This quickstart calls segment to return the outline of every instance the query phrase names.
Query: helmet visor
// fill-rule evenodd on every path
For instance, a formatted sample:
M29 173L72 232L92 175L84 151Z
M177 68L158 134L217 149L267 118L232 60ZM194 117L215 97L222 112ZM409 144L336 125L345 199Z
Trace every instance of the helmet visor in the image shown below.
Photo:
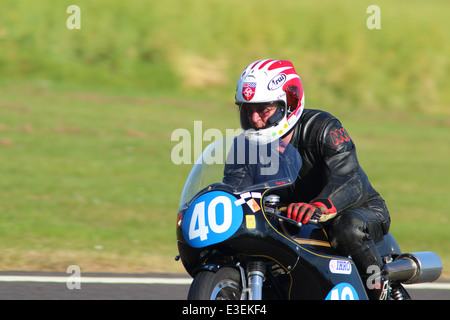
M275 126L285 117L286 107L285 103L282 101L273 101L275 102L259 103L238 103L240 115L241 126L243 130L253 129L257 130L264 129Z

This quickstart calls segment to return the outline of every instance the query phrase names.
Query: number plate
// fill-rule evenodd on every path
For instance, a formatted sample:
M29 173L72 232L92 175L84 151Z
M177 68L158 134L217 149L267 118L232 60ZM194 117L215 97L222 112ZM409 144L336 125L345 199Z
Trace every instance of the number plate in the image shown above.
M220 191L212 191L201 196L194 201L190 206L183 217L182 224L183 235L186 242L191 246L197 248L203 247L222 242L226 240L230 237L238 230L242 223L243 219L243 211L242 206L235 204L236 198L226 192Z
M341 283L337 285L328 293L328 294L325 300L359 300L359 297L355 289L351 284L347 283Z

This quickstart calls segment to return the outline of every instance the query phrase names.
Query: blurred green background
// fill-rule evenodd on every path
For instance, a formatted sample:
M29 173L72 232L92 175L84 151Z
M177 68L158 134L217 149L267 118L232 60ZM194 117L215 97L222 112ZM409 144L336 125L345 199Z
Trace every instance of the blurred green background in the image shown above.
M69 264L79 265L82 271L149 272L156 271L183 272L182 264L172 259L177 253L175 234L178 199L191 165L173 165L170 154L177 142L171 141L171 133L179 127L193 131L194 120L202 120L203 128L238 129L234 97L235 82L245 66L257 59L275 58L292 60L303 81L307 107L327 110L339 118L357 145L360 162L374 186L386 200L392 216L391 230L404 251L433 250L443 258L445 275L450 258L449 214L446 210L450 197L449 146L450 128L450 22L448 18L449 1L375 1L381 11L381 29L367 29L366 22L371 15L365 11L372 1L222 0L129 0L74 0L50 1L1 0L0 12L0 269L65 271ZM81 29L68 30L66 23L70 15L65 10L74 3L81 9Z

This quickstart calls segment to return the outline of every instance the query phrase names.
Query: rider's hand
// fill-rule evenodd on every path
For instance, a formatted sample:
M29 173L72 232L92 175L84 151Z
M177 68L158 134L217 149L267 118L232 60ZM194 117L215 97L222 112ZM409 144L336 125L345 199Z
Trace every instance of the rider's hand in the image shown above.
M317 200L311 203L292 203L288 205L287 210L287 217L301 223L305 224L312 218L316 219L320 222L323 222L336 216L337 210L329 199L322 200Z
M292 219L298 222L305 224L309 221L316 211L320 212L319 208L311 204L305 203L292 203L288 205L287 210L287 218Z

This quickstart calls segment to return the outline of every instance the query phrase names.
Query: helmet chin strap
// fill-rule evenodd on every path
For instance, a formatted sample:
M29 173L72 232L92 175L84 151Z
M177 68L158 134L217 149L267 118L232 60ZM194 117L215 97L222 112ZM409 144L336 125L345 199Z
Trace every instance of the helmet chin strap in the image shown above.
M266 122L266 126L264 127L269 127L279 122L283 117L283 112L285 111L279 110L282 108L277 108L275 112L272 116L268 118Z

